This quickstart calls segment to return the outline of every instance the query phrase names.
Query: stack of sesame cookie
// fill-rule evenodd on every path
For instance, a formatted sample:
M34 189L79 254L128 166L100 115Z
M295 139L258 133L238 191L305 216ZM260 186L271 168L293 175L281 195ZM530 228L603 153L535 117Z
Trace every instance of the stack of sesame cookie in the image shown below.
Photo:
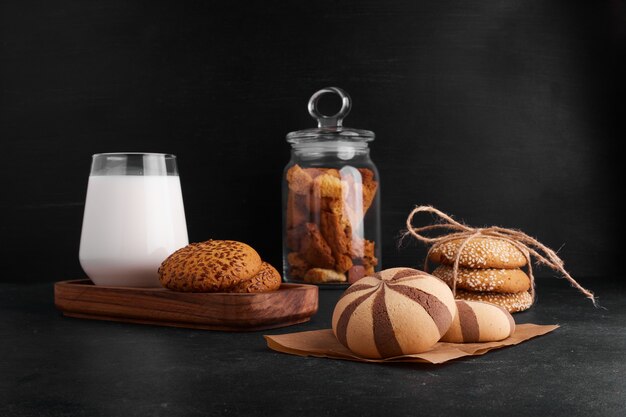
M528 275L520 269L527 264L527 259L523 253L511 243L500 239L485 237L476 237L467 243L460 254L456 288L456 298L459 299L489 302L503 307L510 312L517 312L526 310L532 305L533 299L529 292L531 285ZM453 267L459 248L465 239L458 239L446 242L434 248L429 255L429 260L441 264L431 273L452 286L453 282Z

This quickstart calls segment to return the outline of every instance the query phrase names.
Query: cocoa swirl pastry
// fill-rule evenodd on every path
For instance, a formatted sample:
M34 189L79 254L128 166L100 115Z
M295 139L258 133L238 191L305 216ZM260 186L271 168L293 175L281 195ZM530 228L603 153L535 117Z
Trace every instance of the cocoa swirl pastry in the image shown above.
M343 345L359 356L367 358L385 358L422 352L431 348L448 330L456 313L456 306L451 290L443 281L424 272L408 268L391 268L361 279L348 288L338 302L333 313L332 326L334 334Z
M228 292L241 283L254 277L261 269L262 261L258 253L250 246L241 242L226 240L208 240L210 241L189 244L170 255L161 265L158 271L161 284L166 288L178 291L193 292Z
M502 307L484 302L456 300L457 313L449 330L441 339L442 342L465 343L487 342L503 340L512 335L515 330L515 322L509 312Z

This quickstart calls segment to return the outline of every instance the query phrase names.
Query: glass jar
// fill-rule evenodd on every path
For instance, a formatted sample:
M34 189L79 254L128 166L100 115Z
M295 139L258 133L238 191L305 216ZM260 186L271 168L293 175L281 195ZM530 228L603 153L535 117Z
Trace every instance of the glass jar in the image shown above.
M283 223L283 269L285 279L290 282L303 282L321 285L345 286L381 269L380 224L380 183L378 170L370 158L368 143L374 140L375 134L370 131L343 127L343 120L351 110L351 100L348 94L340 88L329 87L318 91L309 99L308 111L318 122L319 127L291 132L285 137L292 147L291 158L284 171L282 185ZM320 114L317 104L320 97L329 93L337 94L342 99L342 107L333 117Z

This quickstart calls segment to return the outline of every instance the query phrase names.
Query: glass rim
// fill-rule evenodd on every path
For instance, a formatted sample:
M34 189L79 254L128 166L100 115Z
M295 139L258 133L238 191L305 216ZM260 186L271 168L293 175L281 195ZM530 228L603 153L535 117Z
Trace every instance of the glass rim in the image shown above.
M143 152L106 152L102 153L98 153L92 154L92 158L98 157L109 156L124 156L128 155L128 156L132 155L137 156L135 155L150 156L161 156L165 158L176 158L176 155L169 153L163 153Z

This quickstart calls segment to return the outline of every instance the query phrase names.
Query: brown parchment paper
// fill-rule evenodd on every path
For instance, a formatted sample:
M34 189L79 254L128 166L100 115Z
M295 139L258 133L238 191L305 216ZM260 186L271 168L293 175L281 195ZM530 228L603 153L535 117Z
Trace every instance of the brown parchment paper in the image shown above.
M519 344L532 338L546 334L558 328L558 325L518 324L515 333L507 339L496 342L474 343L454 343L438 342L431 350L418 354L406 355L384 359L367 359L356 356L337 341L331 329L327 329L278 335L265 335L268 347L273 350L293 355L321 357L366 362L407 362L440 364L460 357L483 355L491 350Z

